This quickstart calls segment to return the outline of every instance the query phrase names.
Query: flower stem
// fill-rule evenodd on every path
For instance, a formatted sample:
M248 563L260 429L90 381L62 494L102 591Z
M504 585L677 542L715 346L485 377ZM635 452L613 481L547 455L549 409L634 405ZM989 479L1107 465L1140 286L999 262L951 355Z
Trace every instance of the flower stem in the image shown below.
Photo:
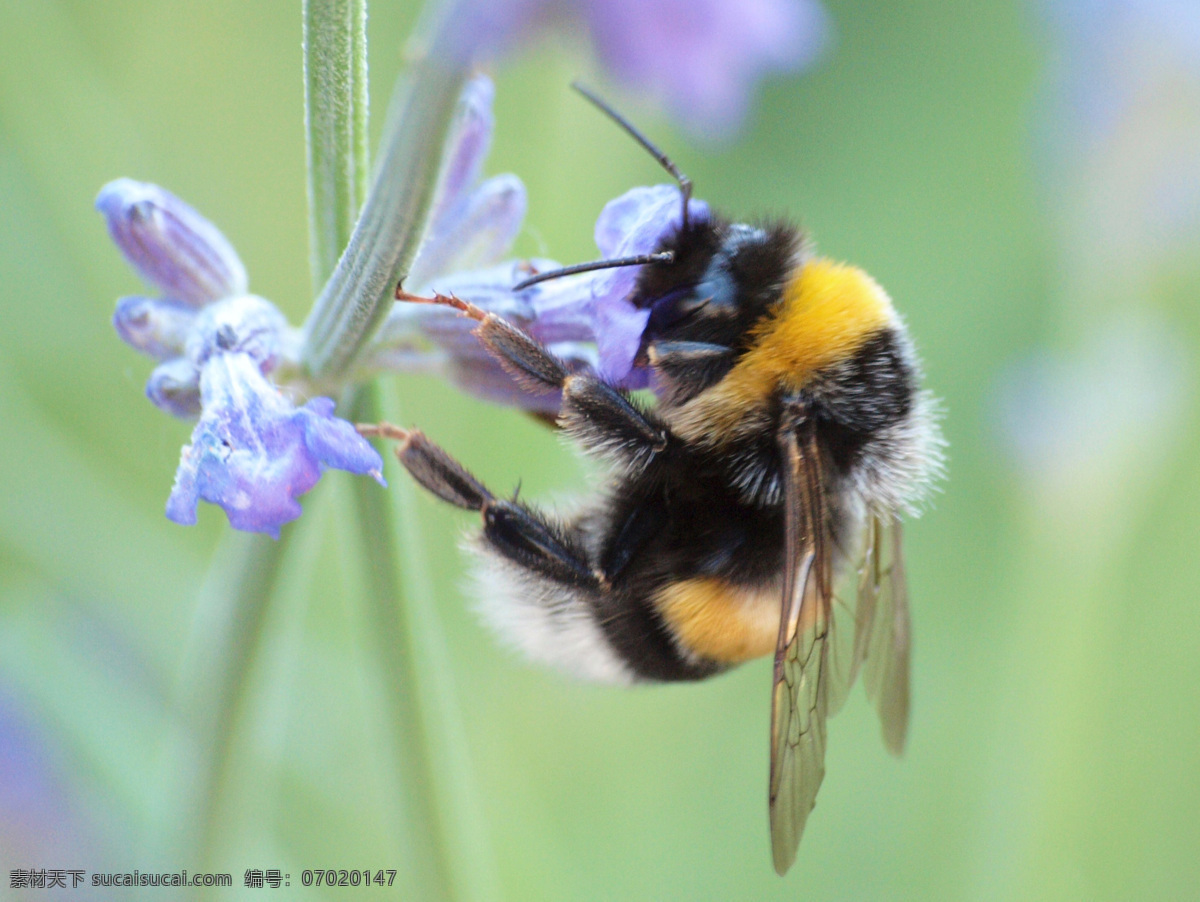
M471 67L466 54L434 52L420 56L397 87L395 114L390 116L373 182L349 242L305 323L302 362L316 382L331 381L351 368L358 353L390 309L396 284L404 277L421 241L425 218L433 199L444 145L453 121L457 101Z
M311 265L315 290L319 291L334 271L338 258L349 241L366 190L368 162L367 140L368 102L366 26L366 0L305 0L303 9L304 29L304 58Z
M368 579L371 631L376 640L376 654L392 705L393 729L405 819L417 834L409 845L416 854L411 866L425 870L421 884L429 888L427 898L490 900L502 897L484 818L478 807L471 764L444 636L426 571L420 533L410 513L415 508L411 484L401 478L390 500L376 484L360 479L353 482L356 513ZM354 419L362 421L380 420L379 388L373 384L357 391L352 407Z
M386 131L379 170L371 193L364 200L367 114L365 0L305 0L305 57L313 284L324 287L305 326L304 361L317 379L342 375L392 304L392 289L415 255L435 188L442 152L467 70L465 64L449 65L444 57L427 57L415 65ZM387 695L403 823L408 885L424 899L499 899L499 892L481 816L475 806L462 729L428 582L420 579L418 539L412 528L403 536L406 561L399 561L392 500L367 480L353 480L353 493L367 593L367 617ZM378 387L366 384L349 397L352 420L369 421L379 419ZM405 510L411 509L411 491L401 499Z
M243 701L247 673L259 641L263 616L294 528L286 528L277 542L261 535L229 530L224 536L200 590L191 628L183 651L174 694L177 718L164 742L161 765L162 791L157 794L159 809L150 817L150 833L143 845L156 861L160 855L198 854L205 859L219 799L219 789L237 716Z

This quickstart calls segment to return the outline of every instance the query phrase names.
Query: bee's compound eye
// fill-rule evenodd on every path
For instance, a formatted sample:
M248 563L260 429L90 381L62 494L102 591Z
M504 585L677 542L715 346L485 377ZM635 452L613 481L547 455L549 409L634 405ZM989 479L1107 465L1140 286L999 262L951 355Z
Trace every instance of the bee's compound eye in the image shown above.
M651 315L647 330L650 336L662 336L673 328L702 317L724 317L736 313L736 292L732 278L728 272L706 273L705 278L697 285L680 287L655 300L651 307Z
M704 306L704 301L697 297L694 286L683 286L672 290L653 302L647 332L653 335L660 334Z

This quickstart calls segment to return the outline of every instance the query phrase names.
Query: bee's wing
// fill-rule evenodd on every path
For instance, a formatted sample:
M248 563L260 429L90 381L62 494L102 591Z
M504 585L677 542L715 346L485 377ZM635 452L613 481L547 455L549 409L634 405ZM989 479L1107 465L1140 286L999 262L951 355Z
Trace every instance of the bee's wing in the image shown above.
M880 716L884 741L889 751L898 756L903 750L907 731L910 691L910 619L901 543L901 525L897 519L871 516L867 524L866 554L859 568L859 580L854 659L861 661L866 689Z
M835 715L844 703L861 669L870 635L878 593L866 590L865 575L874 559L873 540L873 518L868 516L861 528L848 529L834 542L835 548L831 553L834 563L833 587L829 627L828 717Z
M829 639L831 622L831 542L828 536L819 457L812 421L780 431L785 499L786 552L780 629L774 664L769 798L773 857L777 873L784 874L795 860L797 847L823 777L830 676Z

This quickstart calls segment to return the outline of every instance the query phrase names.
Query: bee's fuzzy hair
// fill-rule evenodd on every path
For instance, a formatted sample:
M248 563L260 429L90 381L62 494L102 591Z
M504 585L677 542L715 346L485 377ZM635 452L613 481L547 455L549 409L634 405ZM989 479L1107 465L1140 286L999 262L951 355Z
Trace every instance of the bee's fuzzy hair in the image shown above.
M476 562L472 572L477 612L508 646L516 649L529 659L590 682L614 684L630 684L636 680L628 666L616 655L596 620L593 606L589 604L582 589L562 585L514 564L487 547L483 541L471 542Z

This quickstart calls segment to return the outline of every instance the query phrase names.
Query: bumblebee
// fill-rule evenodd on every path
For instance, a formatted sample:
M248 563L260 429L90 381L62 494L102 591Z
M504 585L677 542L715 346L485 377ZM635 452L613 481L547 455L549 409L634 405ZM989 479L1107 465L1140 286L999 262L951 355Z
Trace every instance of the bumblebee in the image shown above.
M940 467L942 444L931 397L920 390L919 368L910 340L886 293L862 270L816 256L793 225L748 225L711 215L699 221L686 215L691 183L664 154L600 99L579 89L650 151L679 180L684 206L680 224L650 256L585 264L538 275L514 287L598 266L641 265L631 303L650 312L639 357L652 371L658 402L649 408L592 372L573 372L521 329L456 297L416 298L397 288L397 298L447 304L478 321L474 334L525 387L562 393L556 424L582 448L612 466L606 486L569 518L552 516L516 499L499 498L421 432L381 423L359 429L399 440L395 454L420 485L450 504L482 515L476 540L487 619L528 656L588 679L616 683L705 679L753 658L774 654L769 799L773 860L780 875L790 867L824 773L827 717L837 710L860 669L882 721L884 744L897 755L904 747L909 709L910 621L901 554L901 514L914 512Z

